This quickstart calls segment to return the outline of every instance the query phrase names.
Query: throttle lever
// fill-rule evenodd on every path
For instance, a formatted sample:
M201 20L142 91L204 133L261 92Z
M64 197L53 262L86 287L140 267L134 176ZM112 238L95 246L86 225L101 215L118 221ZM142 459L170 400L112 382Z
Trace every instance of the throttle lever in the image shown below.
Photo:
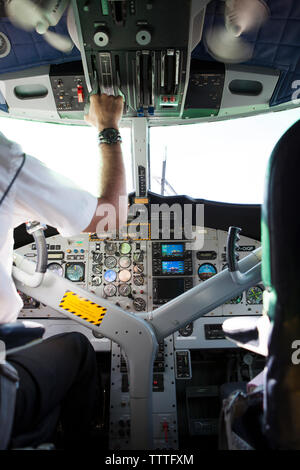
M89 95L86 103L84 107L84 113L86 116L89 112L90 104L90 96L94 94L99 94L100 89L99 88L99 82L97 73L95 69L93 69L92 89L91 93Z

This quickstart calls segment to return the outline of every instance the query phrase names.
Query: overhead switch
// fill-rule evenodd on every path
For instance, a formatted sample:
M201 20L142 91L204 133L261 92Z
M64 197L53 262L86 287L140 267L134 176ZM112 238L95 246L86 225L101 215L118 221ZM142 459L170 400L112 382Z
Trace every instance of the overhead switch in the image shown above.
M83 103L84 101L84 91L83 86L79 85L77 87L77 93L78 101L79 103Z

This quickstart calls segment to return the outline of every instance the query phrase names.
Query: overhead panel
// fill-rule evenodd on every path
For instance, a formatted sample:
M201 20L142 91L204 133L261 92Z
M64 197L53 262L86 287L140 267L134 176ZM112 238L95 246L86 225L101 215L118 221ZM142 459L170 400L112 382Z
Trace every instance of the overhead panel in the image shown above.
M92 91L100 91L107 94L122 95L125 100L124 116L131 117L139 116L180 117L183 109L185 91L187 87L191 47L190 35L194 31L190 26L193 0L175 0L171 2L156 2L147 0L131 1L113 1L91 2L81 0L73 3L73 7L88 88ZM204 9L206 2L199 2L199 11Z

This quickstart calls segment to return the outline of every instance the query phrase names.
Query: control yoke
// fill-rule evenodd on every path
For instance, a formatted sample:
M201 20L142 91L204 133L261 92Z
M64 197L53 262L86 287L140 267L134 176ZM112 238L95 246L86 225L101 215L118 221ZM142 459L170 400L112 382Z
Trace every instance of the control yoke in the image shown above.
M158 341L168 336L184 325L202 316L251 286L261 282L261 247L254 251L237 263L236 256L236 244L239 229L231 230L228 240L228 260L230 264L230 269L225 269L203 283L198 285L156 309L155 312L144 312L139 315L124 310L110 301L99 297L67 279L63 278L48 270L41 284L36 288L32 289L32 283L24 280L27 276L29 281L36 276L34 272L35 264L18 254L14 253L14 261L13 274L16 281L16 287L25 293L48 305L70 319L74 320L119 344L127 357L129 369L131 424L131 449L150 449L154 447L153 437L152 404L153 364L158 345ZM69 304L66 310L63 304L67 296Z
M36 221L31 222L27 222L26 227L27 233L33 236L36 245L37 253L37 261L34 275L15 268L14 265L12 269L13 275L17 280L26 285L32 287L36 287L40 286L42 282L47 269L48 257L47 246L44 231L47 227L47 226Z
M228 270L229 270L231 277L234 282L239 285L245 285L251 281L255 281L257 267L254 267L244 273L241 272L238 265L238 249L239 247L238 242L240 239L239 233L243 230L238 227L231 226L228 231L227 244L227 250L226 248L227 256Z

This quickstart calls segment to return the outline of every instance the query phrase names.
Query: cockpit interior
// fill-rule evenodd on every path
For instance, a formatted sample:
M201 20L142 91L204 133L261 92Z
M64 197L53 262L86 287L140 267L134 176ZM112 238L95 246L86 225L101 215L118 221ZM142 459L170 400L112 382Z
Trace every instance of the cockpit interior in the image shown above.
M54 226L43 226L43 220L25 222L14 229L14 262L11 274L23 304L16 323L22 328L29 324L40 338L30 338L27 344L11 343L12 350L62 333L79 332L87 338L95 351L99 384L97 407L94 414L95 446L105 453L141 450L154 453L185 455L206 450L300 450L300 390L299 229L297 217L300 134L300 3L295 0L0 0L0 132L50 167L97 196L99 191L99 157L95 131L84 121L92 94L122 96L125 106L120 124L128 194L128 223L116 233L106 230L63 237ZM2 410L5 406L3 382L8 379L0 371L0 449L36 448L29 435L12 443ZM0 341L6 341L7 324L0 324ZM9 346L0 364L9 363ZM59 442L59 420L54 433ZM39 283L29 281L39 274ZM36 270L44 263L42 275Z

